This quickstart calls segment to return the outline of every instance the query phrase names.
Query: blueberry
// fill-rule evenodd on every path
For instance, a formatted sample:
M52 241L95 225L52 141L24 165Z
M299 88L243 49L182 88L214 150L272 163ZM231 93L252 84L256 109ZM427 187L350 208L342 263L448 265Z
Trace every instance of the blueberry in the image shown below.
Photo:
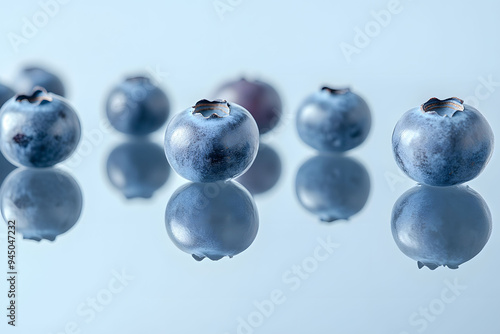
M260 142L257 155L251 167L244 174L239 177L236 181L242 184L251 194L255 195L265 193L274 187L280 178L282 170L281 160L277 152L270 146Z
M236 182L228 181L229 182L206 183L188 183L177 189L168 202L165 215L166 228L169 236L173 242L179 249L192 255L196 260L201 261L206 257L212 260L218 260L225 256L232 257L242 252L251 245L257 234L259 223L258 213L254 202L248 191Z
M476 256L484 247L490 236L492 225L491 215L487 205L479 194L467 186L457 186L440 188L421 185L410 189L397 200L392 211L392 234L397 245L404 254L417 261L419 269L425 266L433 270L439 266L445 266L455 269L460 265Z
M113 186L121 191L127 199L136 198L151 198L154 192L163 186L167 180L170 172L170 168L166 159L162 148L158 144L143 140L135 140L120 144L109 155L107 161L107 175Z
M32 92L36 87L42 87L48 92L64 97L66 92L63 84L59 77L52 73L42 68L32 66L34 67L27 67L21 70L16 79L14 88L18 93L23 94L28 94Z
M321 221L330 222L341 219L347 220L352 216L360 211L366 204L370 191L370 178L368 173L364 166L353 158L342 156L327 154L320 154L309 159L302 165L297 173L296 180L296 192L299 202L305 209L319 217Z
M107 99L106 106L106 113L111 125L120 132L130 135L139 136L147 135L157 130L166 122L170 110L169 101L163 90L156 86L147 77L131 77L122 82L112 90Z
M217 98L224 99L242 106L250 112L256 121L260 134L263 134L273 129L278 123L282 114L282 103L278 93L272 86L264 82L258 80L252 81L248 81L243 78L242 79L226 83L221 86L214 95Z
M39 241L43 239L54 241L57 236L66 232L74 226L80 217L82 206L82 194L79 185L71 175L58 169L52 168L48 169L17 169L7 177L0 190L0 204L2 215L6 221L11 220L16 220L16 230L20 232L24 238Z
M494 139L492 130L487 121L478 110L464 103L459 98L451 98L444 100L433 98L421 106L411 109L403 115L396 125L392 137L392 145L395 159L398 165L409 177L418 182L434 186L449 186L466 182L478 176L485 167L492 155Z
M2 84L0 84L0 109L4 103L15 95L15 92L10 88Z
M306 144L319 151L324 152L345 152L358 146L367 138L371 125L371 113L369 107L363 99L348 88L342 89L335 89L324 87L322 89L306 98L299 109L296 120L296 124L299 136Z
M50 167L68 158L76 148L80 138L81 130L79 118L74 110L64 98L47 92L40 88L33 91L32 95L18 95L6 102L0 110L0 150L8 160L17 166L36 167Z
M165 150L168 161L174 170L183 177L194 182L212 182L234 178L244 173L250 166L254 160L258 151L259 141L259 133L256 123L248 111L239 105L220 100L213 101L199 100L196 105L181 112L174 116L167 126L165 137Z

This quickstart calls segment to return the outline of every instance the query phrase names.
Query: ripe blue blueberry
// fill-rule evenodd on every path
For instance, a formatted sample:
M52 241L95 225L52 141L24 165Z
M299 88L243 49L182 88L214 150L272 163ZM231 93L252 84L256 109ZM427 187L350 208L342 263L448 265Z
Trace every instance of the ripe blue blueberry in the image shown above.
M0 150L8 160L17 166L36 167L50 167L68 158L76 148L80 139L81 129L79 119L75 111L64 98L41 89L35 89L31 95L18 95L8 101L0 110Z
M4 103L15 95L15 92L10 88L2 84L0 84L0 109Z
M173 169L184 178L196 182L212 182L234 178L244 173L250 166L254 160L258 151L259 141L259 132L256 124L249 112L239 105L220 100L213 101L199 100L196 105L181 112L174 116L167 126L165 137L165 152L168 160Z
M155 85L147 77L132 77L127 79L114 88L109 95L106 104L106 113L111 125L120 132L130 135L139 136L147 135L159 129L167 120L170 110L169 100L163 90Z
M296 180L296 194L301 205L307 210L320 218L321 221L330 222L341 219L347 220L352 216L360 211L366 204L370 191L370 178L368 172L362 164L352 158L348 157L328 154L320 154L309 159L302 165L297 173Z
M352 92L349 88L341 89L335 89L325 87L306 98L299 109L296 120L296 124L299 136L306 144L319 151L324 152L345 152L358 146L367 138L371 125L371 112L366 102L358 95Z
M251 245L257 234L259 223L257 208L251 196L247 190L236 182L228 181L229 182L206 183L189 183L182 186L173 194L167 205L165 215L166 229L171 240L179 249L192 255L194 259L201 261L206 257L212 260L218 260L226 256L232 257L242 252Z
M273 188L279 180L282 171L281 160L277 152L270 146L260 142L257 155L251 167L242 175L235 180L240 183L253 195L261 194L266 192Z
M62 82L58 76L42 68L32 66L34 67L27 67L21 70L17 77L15 81L14 87L18 94L28 94L32 92L36 87L42 87L48 92L64 97L66 93L65 88Z
M246 109L251 113L255 120L259 129L261 135L273 129L278 123L282 114L282 103L278 93L272 86L264 82L258 80L252 81L248 81L243 78L242 79L226 83L219 88L215 94L216 98L227 100L240 105Z
M457 98L451 98L444 100L433 98L420 106L407 111L396 124L392 137L392 144L394 156L398 165L409 177L418 182L434 186L448 186L466 182L478 176L487 164L492 154L494 141L492 130L487 121L479 111Z
M122 144L113 149L109 155L107 161L107 174L109 179L113 186L121 191L127 199L136 198L151 198L154 192L163 186L167 180L170 172L170 168L166 159L163 149L158 145L149 141L141 140L134 140Z
M491 215L487 205L479 194L467 186L439 187L432 187L424 185L419 185L405 192L395 203L392 213L392 234L397 245L404 254L417 261L419 269L425 266L433 270L439 266L446 266L453 269L475 257L484 247L490 236L492 225Z
M54 241L57 236L66 232L74 226L80 217L82 206L82 195L80 187L73 177L67 173L57 169L17 169L6 178L0 190L0 205L3 218L7 221L11 219L16 221L16 230L20 232L24 238L39 241L43 239Z

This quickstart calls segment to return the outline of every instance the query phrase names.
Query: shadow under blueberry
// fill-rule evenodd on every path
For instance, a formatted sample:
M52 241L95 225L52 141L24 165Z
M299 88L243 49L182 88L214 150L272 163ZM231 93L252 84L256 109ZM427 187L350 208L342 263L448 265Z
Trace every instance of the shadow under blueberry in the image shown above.
M108 178L113 187L118 190L128 199L141 198L148 199L152 197L155 192L164 186L170 174L170 167L165 156L164 150L161 146L146 139L132 139L117 146L109 153L107 160L106 169Z
M212 183L188 183L177 189L168 202L165 213L165 222L168 235L176 247L185 252L191 254L194 259L198 261L208 258L215 261L227 256L231 258L247 249L253 242L257 235L259 224L259 219L256 205L250 193L241 185L233 181Z
M393 206L391 228L394 240L401 251L407 256L417 262L419 268L426 267L433 270L440 266L456 269L462 264L472 259L481 251L488 241L491 233L492 223L490 211L484 199L476 192L468 186L434 187L423 185L418 185L405 192L396 202Z
M264 143L260 143L257 155L251 167L242 175L235 180L240 183L253 195L257 195L265 193L272 189L276 185L280 178L282 170L281 158L275 149L271 146Z
M371 186L370 177L365 167L359 162L353 158L341 155L323 153L315 156L307 160L299 169L296 176L295 185L296 193L298 200L302 207L319 218L322 222L333 222L339 220L347 220L362 210L368 200Z
M14 219L16 223L16 230L26 239L38 241L43 239L54 241L56 237L67 232L77 223L82 211L82 191L76 180L68 173L55 168L41 169L32 169L20 168L10 173L0 188L0 205L2 215L6 222Z

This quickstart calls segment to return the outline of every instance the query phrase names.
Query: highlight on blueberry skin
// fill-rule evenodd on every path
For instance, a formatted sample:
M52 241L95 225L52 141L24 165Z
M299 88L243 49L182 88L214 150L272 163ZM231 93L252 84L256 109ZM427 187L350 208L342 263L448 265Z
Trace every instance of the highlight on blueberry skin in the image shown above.
M75 150L79 142L81 134L80 122L76 112L65 99L57 95L47 92L42 88L36 88L31 95L17 95L6 103L0 110L0 149L4 156L16 166L37 167L42 168L52 166L67 159Z
M112 185L121 192L127 199L140 198L151 198L153 194L165 184L170 174L170 169L163 150L161 146L146 140L135 140L123 143L114 148L108 157L106 166L108 178Z
M162 89L152 83L150 79L142 76L128 78L113 89L108 96L106 104L106 114L112 126L117 130L128 135L139 136L147 135L157 130L164 125L170 112L170 104L166 94Z
M323 153L307 160L299 169L296 176L295 187L297 197L300 203L306 210L319 217L322 222L331 222L342 219L347 220L362 210L368 200L371 186L370 177L365 167L359 162L352 158L344 156Z
M433 186L449 186L464 183L477 177L485 168L493 152L494 140L492 129L483 115L473 107L464 103L461 99L453 97L445 100L433 98L425 103L406 112L396 124L392 137L392 143L393 151L396 162L406 175L418 182Z
M257 155L251 167L242 175L235 180L240 183L253 195L257 195L262 194L272 189L276 185L280 178L282 170L282 166L280 157L276 151L270 146L264 143L260 143Z
M82 192L77 182L70 174L54 168L47 169L17 169L8 176L0 189L0 205L2 215L6 222L10 220L16 220L16 231L23 235L24 239L39 241L43 239L54 241L56 237L68 231L78 222L82 209Z
M227 182L205 183L189 183L182 186L172 195L166 207L165 218L167 233L174 244L183 251L190 254L198 261L208 258L212 260L218 260L226 256L231 258L247 249L255 239L258 231L259 223L257 208L249 192L241 185L232 181Z
M239 105L222 100L211 101L207 100L200 100L194 106L175 115L168 123L164 139L165 151L169 164L179 175L193 182L216 182L236 178L245 172L250 166L257 155L259 144L259 133L257 125L249 112Z
M0 109L4 103L15 95L15 92L10 88L0 83Z
M214 96L218 99L223 99L240 105L246 109L251 113L255 120L259 129L260 134L266 133L273 129L278 124L282 114L282 102L277 90L267 83L259 80L250 81L242 78L238 80L228 82L219 87Z
M365 100L358 95L352 92L349 88L335 89L327 87L322 88L305 99L298 111L296 119L296 125L298 133L303 142L315 149L321 152L345 152L358 146L365 141L369 133L371 126L371 112Z
M63 83L59 77L55 74L43 68L35 66L30 66L22 69L18 74L15 80L14 85L15 91L20 94L28 94L33 91L37 87L42 87L48 92L64 97L66 96L66 90Z
M420 185L412 188L403 194L393 206L391 228L394 239L398 247L404 254L417 262L419 269L425 266L433 270L440 266L456 269L462 264L472 259L481 251L488 241L492 227L492 220L489 208L481 196L472 189L464 185L449 187L435 187Z

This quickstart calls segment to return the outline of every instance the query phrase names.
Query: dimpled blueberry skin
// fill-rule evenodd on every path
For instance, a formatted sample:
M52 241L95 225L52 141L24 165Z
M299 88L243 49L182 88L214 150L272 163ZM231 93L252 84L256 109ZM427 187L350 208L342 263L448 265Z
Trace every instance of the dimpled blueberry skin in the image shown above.
M445 266L455 269L460 265L476 256L483 248L490 237L492 225L491 215L487 205L479 194L467 186L457 186L440 188L423 185L419 185L405 192L395 203L392 213L392 234L397 245L404 254L417 261L419 268L426 266L432 270L440 266Z
M421 106L412 109L405 113L398 122L395 127L392 138L393 153L398 166L411 178L418 182L434 186L450 186L466 182L478 176L488 163L493 151L494 141L493 132L486 119L474 108L465 104L459 98L451 98L443 101L433 98Z
M14 87L17 92L21 94L26 94L30 93L37 87L43 87L47 91L63 97L65 96L66 92L63 84L59 77L52 73L42 68L38 67L26 67L19 73L15 81Z
M213 101L201 100L193 107L187 109L173 117L167 127L165 135L165 152L168 160L173 169L183 177L194 182L212 182L234 178L245 172L250 166L257 155L259 143L259 133L257 125L249 112L239 105L222 101Z
M296 191L297 197L300 203L305 209L319 217L321 221L328 222L332 222L339 219L348 219L352 216L360 211L365 205L369 196L370 190L370 177L365 167L357 161L352 158L343 156L327 154L320 154L309 159L302 165L297 173L296 180Z
M0 106L1 108L4 103L15 95L15 93L13 90L6 86L0 83Z
M106 105L106 113L111 125L120 132L130 135L140 136L147 135L159 129L167 120L170 110L169 100L163 90L156 86L146 77L131 77L122 82L112 90L108 97Z
M31 96L17 96L9 100L0 110L0 150L8 160L17 166L36 167L50 167L68 158L76 148L80 139L81 131L80 121L75 111L64 98L41 90L35 90Z
M359 96L348 89L332 89L324 86L320 91L316 92L310 96L304 101L299 109L296 119L296 124L299 136L306 144L319 151L324 152L345 152L358 146L367 138L371 125L371 113L369 108L365 101Z
M66 232L74 226L80 217L82 206L82 194L79 186L72 176L67 173L57 169L18 169L9 175L0 189L0 203L2 215L6 221L12 219L16 221L16 230L20 232L24 238L39 241L43 239L54 241L57 236Z
M109 155L107 161L107 174L109 179L113 186L121 191L127 199L138 198L151 198L154 192L162 187L167 180L170 173L170 169L163 150L159 145L148 141L137 140L124 143L116 147Z
M281 160L277 152L270 146L260 142L257 155L251 167L242 175L235 180L242 184L252 195L256 195L264 193L268 191L274 187L280 178L282 170Z
M218 260L225 256L232 257L242 252L252 244L258 232L259 220L256 206L251 196L245 188L233 181L212 183L189 183L182 186L174 193L167 204L165 216L166 228L169 236L173 242L179 249L192 255L196 260L201 261L206 257L212 260Z
M215 97L233 102L242 106L250 112L256 121L260 134L266 133L273 129L278 123L282 114L282 103L279 94L273 87L266 83L258 80L252 81L248 81L243 78L239 80L229 82L221 86L214 95Z

